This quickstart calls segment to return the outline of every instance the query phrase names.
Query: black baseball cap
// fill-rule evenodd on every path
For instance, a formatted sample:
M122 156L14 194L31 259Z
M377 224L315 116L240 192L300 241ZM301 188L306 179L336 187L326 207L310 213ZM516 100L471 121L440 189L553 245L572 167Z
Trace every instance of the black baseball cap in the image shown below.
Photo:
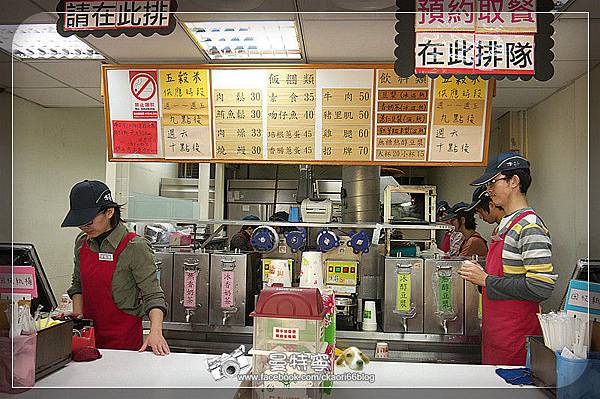
M485 185L481 185L474 190L472 198L472 202L466 210L466 211L470 211L476 208L481 202L485 197L489 197L489 193L486 190L486 189Z
M448 211L450 207L447 201L442 200L438 202L437 202L436 206L438 215L443 212L447 212Z
M85 180L74 185L71 190L70 195L70 209L60 227L75 227L84 225L92 221L97 214L102 210L112 206L118 206L113 200L111 192L107 185L101 181L91 180Z
M454 219L458 217L458 213L462 211L466 211L470 205L464 202L460 202L454 205L453 205L451 209L450 209L445 217L441 218L441 221L446 221Z
M529 169L530 165L529 161L521 155L514 152L504 152L499 155L487 164L488 165L483 175L473 181L470 185L477 186L484 185L502 172L519 169Z

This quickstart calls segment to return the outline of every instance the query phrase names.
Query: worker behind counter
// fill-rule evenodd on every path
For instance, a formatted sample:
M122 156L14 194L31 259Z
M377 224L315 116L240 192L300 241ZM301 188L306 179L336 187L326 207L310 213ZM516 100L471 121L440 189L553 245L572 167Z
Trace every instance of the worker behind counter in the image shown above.
M442 239L439 249L450 256L458 256L460 251L461 246L464 240L464 236L453 227L451 230L446 231ZM447 221L451 220L447 217L450 210L449 202L443 201L439 201L437 204L436 220L440 222L452 225Z
M485 257L488 251L486 240L476 231L476 223L474 215L475 211L470 205L464 202L459 202L453 206L442 220L447 222L453 226L455 231L459 232L464 238L461 243L458 255L464 257L480 256Z
M128 231L121 219L121 206L114 202L109 188L102 182L85 180L72 187L70 194L70 210L60 227L78 227L82 231L76 239L74 253L74 269L72 277L72 285L67 292L73 300L73 313L94 320L96 345L99 349L145 350L150 346L156 355L165 355L171 353L162 333L162 324L166 310L165 297L158 280L152 250L149 243L146 239ZM142 318L146 313L150 321L150 333L143 343Z
M495 206L503 208L506 214L502 219L492 240L486 260L485 270L478 264L465 265L458 272L466 280L483 287L482 308L482 363L497 365L524 365L526 360L525 337L529 335L541 335L541 329L536 314L540 311L539 303L549 298L553 290L558 275L553 274L552 256L552 246L549 232L542 220L528 204L526 194L531 184L530 163L523 156L510 152L501 154L489 163L484 174L470 184L478 186L485 186Z
M251 243L251 237L254 230L256 226L247 225L243 225L238 233L234 234L232 237L229 245L231 250L238 250L246 252L253 252L254 249ZM247 215L241 220L254 221L258 221L260 220L257 216L253 215Z

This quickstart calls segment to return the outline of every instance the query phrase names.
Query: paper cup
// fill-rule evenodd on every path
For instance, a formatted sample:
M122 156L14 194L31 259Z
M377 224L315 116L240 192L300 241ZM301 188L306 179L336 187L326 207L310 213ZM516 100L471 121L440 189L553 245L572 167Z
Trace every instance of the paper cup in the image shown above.
M302 259L300 275L300 287L305 288L317 288L321 291L323 291L324 287L322 264L322 252L308 251L302 253Z
M269 270L268 281L267 285L271 286L275 283L281 283L285 287L291 287L291 278L289 266L289 263L287 259L273 259L270 261Z
M376 331L377 329L376 310L375 301L365 301L364 305L362 329L365 331Z

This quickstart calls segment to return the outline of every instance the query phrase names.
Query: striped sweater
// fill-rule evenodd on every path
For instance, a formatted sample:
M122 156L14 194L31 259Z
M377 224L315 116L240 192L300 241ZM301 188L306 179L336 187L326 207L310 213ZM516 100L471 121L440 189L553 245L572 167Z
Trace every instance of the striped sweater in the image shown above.
M549 298L552 293L557 277L553 272L553 267L551 258L552 252L552 244L548 230L541 219L536 215L528 215L517 223L511 230L506 233L502 255L504 277L488 276L486 280L486 293L490 299L496 300L513 299L522 299L540 302ZM498 226L498 234L504 234L512 220L532 208L524 208L504 217Z

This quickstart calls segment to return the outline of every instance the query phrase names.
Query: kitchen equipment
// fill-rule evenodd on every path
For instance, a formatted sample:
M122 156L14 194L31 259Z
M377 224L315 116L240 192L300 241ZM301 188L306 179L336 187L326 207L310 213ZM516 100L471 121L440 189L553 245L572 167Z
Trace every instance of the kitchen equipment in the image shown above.
M402 332L423 333L423 318L424 314L423 303L423 260L418 258L385 257L385 288L384 303L383 328L385 332Z
M311 251L302 252L302 259L300 277L300 287L307 288L318 288L322 291L324 287L323 273L322 268L322 256L321 252Z
M270 252L279 246L279 235L275 229L269 226L260 226L255 228L252 234L251 239L251 243L254 249L259 252L263 253Z
M318 250L322 252L327 252L332 250L340 245L340 240L336 234L331 230L327 229L323 229L318 233L316 241L316 245Z
M317 223L327 223L331 222L333 210L333 204L331 200L327 198L323 199L311 199L307 198L302 201L301 206L301 211L302 221L308 223L312 222Z
M206 325L208 321L209 278L210 262L209 254L205 252L178 252L174 254L172 321Z

